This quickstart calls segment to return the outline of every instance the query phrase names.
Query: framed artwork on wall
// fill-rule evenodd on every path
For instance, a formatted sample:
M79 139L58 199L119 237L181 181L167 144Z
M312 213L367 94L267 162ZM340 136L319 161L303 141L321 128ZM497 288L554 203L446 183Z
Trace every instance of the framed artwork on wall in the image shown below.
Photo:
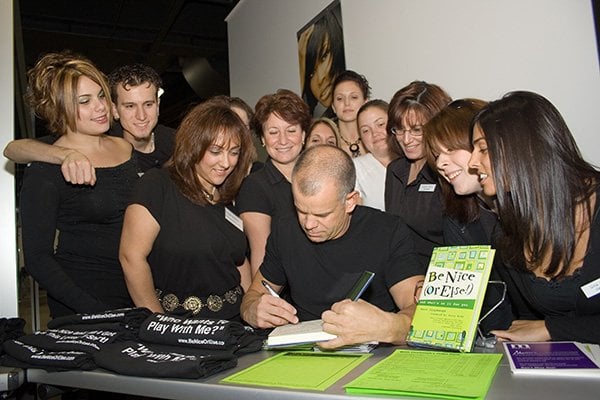
M600 0L593 0L592 4L595 26L596 39L597 47L599 61L600 63Z
M333 88L332 84L336 75L345 69L345 59L343 37L343 31L340 1L336 0L329 5L297 32L300 76L300 85L303 98L309 106L313 117L319 117L323 116L330 117L334 116L331 106Z

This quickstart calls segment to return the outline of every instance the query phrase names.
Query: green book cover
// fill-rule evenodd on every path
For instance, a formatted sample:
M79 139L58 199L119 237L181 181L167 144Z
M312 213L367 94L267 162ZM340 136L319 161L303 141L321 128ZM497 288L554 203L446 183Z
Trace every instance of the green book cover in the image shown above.
M478 321L493 261L495 250L487 245L474 245L472 246L454 246L434 248L417 305L415 313L407 340L409 345L437 348L465 352L471 351L476 334Z

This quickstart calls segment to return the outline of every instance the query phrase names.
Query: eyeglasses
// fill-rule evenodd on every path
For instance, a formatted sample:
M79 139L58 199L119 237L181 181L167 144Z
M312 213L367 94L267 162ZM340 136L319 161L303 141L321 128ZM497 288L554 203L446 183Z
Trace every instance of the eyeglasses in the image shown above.
M390 129L391 133L396 136L402 138L404 137L406 133L410 134L410 136L415 137L419 137L423 135L423 127L419 125L406 129L398 128L394 127Z

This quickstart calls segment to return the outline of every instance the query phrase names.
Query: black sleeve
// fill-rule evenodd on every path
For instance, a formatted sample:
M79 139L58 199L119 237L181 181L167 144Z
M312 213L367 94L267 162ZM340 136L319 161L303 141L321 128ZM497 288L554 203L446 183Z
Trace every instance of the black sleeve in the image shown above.
M548 330L553 341L566 340L600 344L600 338L599 334L600 328L600 314L593 314L591 315L561 316L549 316L545 318L545 323Z
M546 326L551 336L552 340L566 340L600 344L600 293L596 292L588 296L580 287L576 294L577 297L575 310L566 315L545 316L545 320ZM597 253L598 240L596 235L598 227L594 226L593 228L589 254L586 258L584 266L580 270L580 278L583 285L581 287L588 283L597 283L600 279L600 265ZM598 224L597 220L593 225Z
M425 275L426 269L418 260L411 232L407 225L399 218L389 242L389 250L390 258L389 267L386 273L386 283L389 288L401 281L416 275Z
M391 162L386 169L386 174L384 190L384 204L386 212L396 215L398 214L394 207L393 202L393 184L392 186L393 175L392 171L390 167L394 165L394 161ZM392 208L394 208L394 212L391 212Z
M110 308L88 292L77 285L65 272L54 256L54 245L60 201L60 195L57 185L63 180L60 167L42 163L32 163L25 172L20 198L20 209L24 260L26 269L37 282L55 299L77 312L98 312Z
M268 215L274 215L274 207L267 194L263 184L261 184L260 175L264 171L260 170L245 178L242 184L236 199L236 208L239 213L250 212L256 212Z
M282 226L280 222L276 224L272 225L272 231L267 240L265 256L260 267L261 274L269 281L275 284L283 286L287 283L287 279L281 256L279 251L281 247L280 241L282 237ZM282 221L286 221L285 217Z
M164 210L164 193L165 185L169 179L167 170L151 169L142 176L137 182L132 193L130 204L138 204L146 208L157 222L161 224L161 217Z

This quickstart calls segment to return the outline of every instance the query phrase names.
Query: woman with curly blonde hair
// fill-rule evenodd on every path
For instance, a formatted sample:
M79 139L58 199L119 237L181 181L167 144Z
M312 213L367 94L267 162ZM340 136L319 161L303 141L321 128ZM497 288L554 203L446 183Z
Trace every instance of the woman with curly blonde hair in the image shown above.
M59 137L53 145L79 151L89 159L95 168L98 179L94 186L73 184L65 181L59 165L37 162L30 164L25 172L20 201L20 207L25 268L47 292L51 317L56 317L69 314L97 312L131 305L118 257L119 240L124 212L133 183L137 180L137 169L131 145L123 139L106 135L111 120L110 91L104 76L87 58L68 52L44 55L28 73L29 87L26 100L38 116L46 122L49 129Z

